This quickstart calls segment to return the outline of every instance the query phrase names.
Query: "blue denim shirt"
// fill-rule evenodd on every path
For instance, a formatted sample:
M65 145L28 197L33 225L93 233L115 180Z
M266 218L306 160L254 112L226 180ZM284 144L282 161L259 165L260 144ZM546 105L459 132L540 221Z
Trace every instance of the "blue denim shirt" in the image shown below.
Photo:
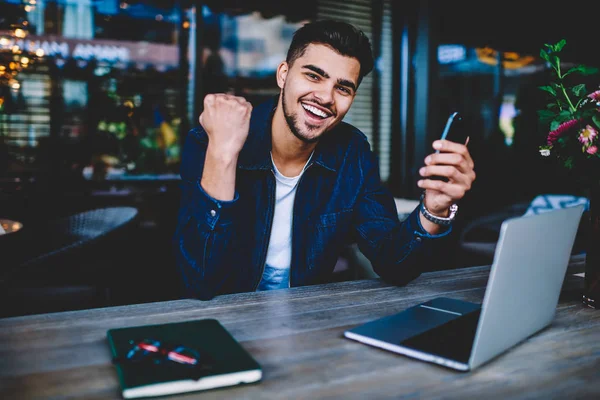
M432 255L443 253L451 229L433 237L421 227L417 208L403 223L399 221L393 197L381 183L377 161L364 134L349 124L343 122L322 136L298 185L293 211L290 283L291 287L328 282L341 251L346 244L356 242L360 250L371 262L376 273L388 282L401 286L419 276L423 267L432 263ZM174 240L177 263L186 297L208 299L221 294L256 290L262 277L268 248L275 201L275 181L271 159L271 120L276 103L276 98L253 108L248 137L238 159L235 195L233 201L220 201L207 194L200 185L208 138L201 126L190 131L184 144L181 166L182 197Z

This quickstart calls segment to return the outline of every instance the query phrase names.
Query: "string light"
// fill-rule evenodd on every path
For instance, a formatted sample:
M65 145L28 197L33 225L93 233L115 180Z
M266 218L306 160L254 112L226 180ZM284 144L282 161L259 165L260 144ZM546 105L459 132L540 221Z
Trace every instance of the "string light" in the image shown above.
M25 48L21 45L29 33L29 22L25 19L11 25L10 30L4 31L0 31L0 86L7 86L13 91L17 91L22 87L17 78L19 73L26 69L31 67L34 63L44 57L44 52L41 48L34 51ZM21 5L26 13L33 10L37 4L37 0L23 0Z

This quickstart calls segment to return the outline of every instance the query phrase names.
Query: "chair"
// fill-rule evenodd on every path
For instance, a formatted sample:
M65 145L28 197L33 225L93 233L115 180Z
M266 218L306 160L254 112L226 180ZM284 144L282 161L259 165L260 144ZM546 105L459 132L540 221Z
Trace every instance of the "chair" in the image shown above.
M521 202L515 203L495 212L474 219L465 225L461 231L459 239L460 259L461 265L467 266L492 264L501 227L503 221L509 218L536 214L579 204L589 204L588 198L569 195L542 194L537 196L529 202ZM585 238L587 234L585 224L580 224L572 254L578 254L584 251ZM582 222L587 218L588 206L582 218Z
M362 279L369 279L378 278L379 276L374 270L370 261L360 250L357 244L354 243L349 245L344 248L342 256L345 261L350 272L350 278L347 280ZM410 215L421 202L418 200L399 198L394 198L397 213L400 221L402 221L409 217Z
M2 316L50 312L94 307L108 305L110 301L111 278L114 278L114 271L118 266L118 259L125 249L123 240L137 219L138 209L133 207L109 207L90 210L36 224L29 223L23 228L18 241L12 240L9 249L3 250L12 253L10 266L2 265L2 291L3 305Z
M520 202L513 204L492 213L475 218L465 224L461 231L458 239L459 257L459 264L464 266L483 265L488 265L492 263L502 222L506 219L523 215L527 210L529 206L529 202Z

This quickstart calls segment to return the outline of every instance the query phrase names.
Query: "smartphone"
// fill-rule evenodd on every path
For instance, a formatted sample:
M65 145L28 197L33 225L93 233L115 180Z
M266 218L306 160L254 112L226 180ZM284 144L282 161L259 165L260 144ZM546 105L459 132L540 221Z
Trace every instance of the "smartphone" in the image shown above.
M464 144L466 140L466 136L464 132L464 128L462 125L462 116L457 112L452 112L448 118L444 129L440 138L440 140L448 140L453 142L462 143ZM439 153L439 150L436 150L436 153Z
M440 135L440 140L448 140L453 142L465 144L467 137L463 124L462 125L463 120L462 116L457 112L452 112L449 116L441 136ZM428 179L448 181L448 179L443 177L436 176L432 176ZM435 153L439 153L440 151L436 149Z

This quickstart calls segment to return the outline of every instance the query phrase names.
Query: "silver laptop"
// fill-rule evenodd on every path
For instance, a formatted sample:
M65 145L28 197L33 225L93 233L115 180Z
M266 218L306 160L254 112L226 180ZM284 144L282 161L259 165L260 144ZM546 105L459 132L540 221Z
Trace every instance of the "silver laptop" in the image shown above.
M503 222L482 305L441 296L396 314L372 321L344 332L344 337L424 361L463 371L469 371L489 361L549 325L554 317L560 293L584 207L579 205L572 207L508 219Z

